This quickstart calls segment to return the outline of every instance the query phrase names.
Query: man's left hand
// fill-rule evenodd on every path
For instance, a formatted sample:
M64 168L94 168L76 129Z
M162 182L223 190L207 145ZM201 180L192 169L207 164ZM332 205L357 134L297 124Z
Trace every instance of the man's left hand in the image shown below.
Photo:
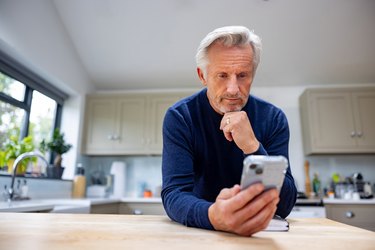
M256 138L249 119L245 111L237 111L225 113L223 117L220 125L220 129L223 130L224 135L228 141L234 141L239 148L246 154L252 153L258 150L259 146L259 142Z

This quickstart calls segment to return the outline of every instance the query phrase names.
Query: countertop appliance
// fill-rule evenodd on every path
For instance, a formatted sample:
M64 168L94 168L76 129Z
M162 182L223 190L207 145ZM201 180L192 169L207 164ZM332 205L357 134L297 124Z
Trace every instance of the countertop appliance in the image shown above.
M125 190L126 170L126 165L124 162L118 161L114 161L111 167L110 174L113 175L113 194L110 196L113 198L120 198L125 196Z

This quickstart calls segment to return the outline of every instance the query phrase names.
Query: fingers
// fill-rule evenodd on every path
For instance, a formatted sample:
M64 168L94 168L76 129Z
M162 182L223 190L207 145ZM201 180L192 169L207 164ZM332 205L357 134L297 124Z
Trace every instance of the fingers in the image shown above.
M263 191L264 187L262 184L255 184L245 190L241 190L239 185L235 185L233 188L220 190L221 191L216 200L209 208L208 212L208 216L211 223L216 230L229 231L233 232L239 225L243 223L243 218L239 217L235 215L236 211L241 209L253 199L257 195Z
M224 115L221 121L220 125L220 129L223 130L224 135L227 140L229 141L233 141L232 132L232 128L233 130L231 123L233 124L235 120L233 115L235 114L232 112L224 114Z
M244 153L249 154L254 152L258 150L260 144L255 135L248 116L247 116L246 112L242 111L238 111L232 112L225 113L220 123L220 129L222 130L225 137L228 141L234 141L236 144Z
M250 236L266 228L273 217L277 209L277 204L275 201L271 201L273 202L268 203L257 215L246 221L245 222L244 224L240 226L236 232L238 234L245 236Z
M241 191L241 189L239 185L236 185L231 188L225 188L221 190L217 198L218 199L228 199L234 196Z
M248 236L264 229L272 218L276 210L276 207L279 200L278 193L276 189L264 191L264 186L261 184L255 184L244 190L240 190L238 184L231 188L223 189L218 196L215 202L209 208L208 214L210 222L216 230L226 231Z
M249 236L266 228L276 211L279 200L278 193L276 190L270 190L263 193L259 196L253 201L243 210L236 214L236 216L240 216L245 217L242 224L236 228L235 233L246 236ZM248 214L254 212L256 213L252 216L248 216Z
M279 200L279 196L277 191L276 189L272 189L264 192L261 194L255 197L251 202L251 204L246 206L242 209L238 211L237 212L238 216L241 217L245 221L255 216L256 215L265 208L268 204L273 203L274 203L276 208L276 206Z
M264 185L260 183L259 183L252 185L238 193L239 194L235 196L230 199L231 203L230 202L229 208L234 210L235 211L243 208L244 207L251 201L256 197L262 193L264 189Z

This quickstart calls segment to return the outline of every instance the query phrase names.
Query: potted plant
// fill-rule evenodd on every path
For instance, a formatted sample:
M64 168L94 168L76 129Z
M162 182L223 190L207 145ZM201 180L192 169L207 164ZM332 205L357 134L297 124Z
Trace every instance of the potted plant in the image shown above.
M57 127L54 131L52 140L48 142L47 142L43 139L41 143L40 144L40 149L44 154L47 150L51 150L49 151L54 154L54 166L59 168L61 167L62 159L62 155L67 152L71 149L72 145L65 142L64 135Z
M21 141L19 141L18 136L13 135L9 137L4 146L5 147L4 154L4 159L8 167L8 172L12 174L12 170L13 164L16 158L23 153L33 151L35 147L34 148L33 140L31 136L24 137ZM29 161L30 163L30 159L26 159L21 162L17 169L17 173L15 174L25 174L27 167Z

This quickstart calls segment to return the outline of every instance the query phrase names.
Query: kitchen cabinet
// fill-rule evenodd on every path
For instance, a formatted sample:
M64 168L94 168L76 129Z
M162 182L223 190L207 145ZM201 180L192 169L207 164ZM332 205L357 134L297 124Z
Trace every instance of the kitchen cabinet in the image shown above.
M126 214L145 215L166 215L166 213L162 204L163 203L154 203L134 202L126 202L124 203L120 203L119 208L119 214Z
M304 146L305 154L318 154L363 153L375 153L375 114L374 110L375 104L375 87L361 88L333 88L311 89L306 90L300 97L300 107Z
M355 226L369 230L375 231L375 218L373 214L375 210L375 204L325 204L326 214L328 219L330 219L350 225Z
M162 124L166 110L178 100L192 92L179 92L177 93L137 93L115 94L99 94L87 96L86 100L85 125L85 132L83 138L82 153L89 155L133 155L156 154L161 154L162 148Z
M90 209L90 213L93 214L118 214L119 212L119 203L110 203L106 204L92 204Z
M146 100L145 96L127 95L117 95L113 96L109 95L87 96L86 109L84 147L84 153L89 154L94 154L113 155L125 152L132 153L143 150L145 124Z

